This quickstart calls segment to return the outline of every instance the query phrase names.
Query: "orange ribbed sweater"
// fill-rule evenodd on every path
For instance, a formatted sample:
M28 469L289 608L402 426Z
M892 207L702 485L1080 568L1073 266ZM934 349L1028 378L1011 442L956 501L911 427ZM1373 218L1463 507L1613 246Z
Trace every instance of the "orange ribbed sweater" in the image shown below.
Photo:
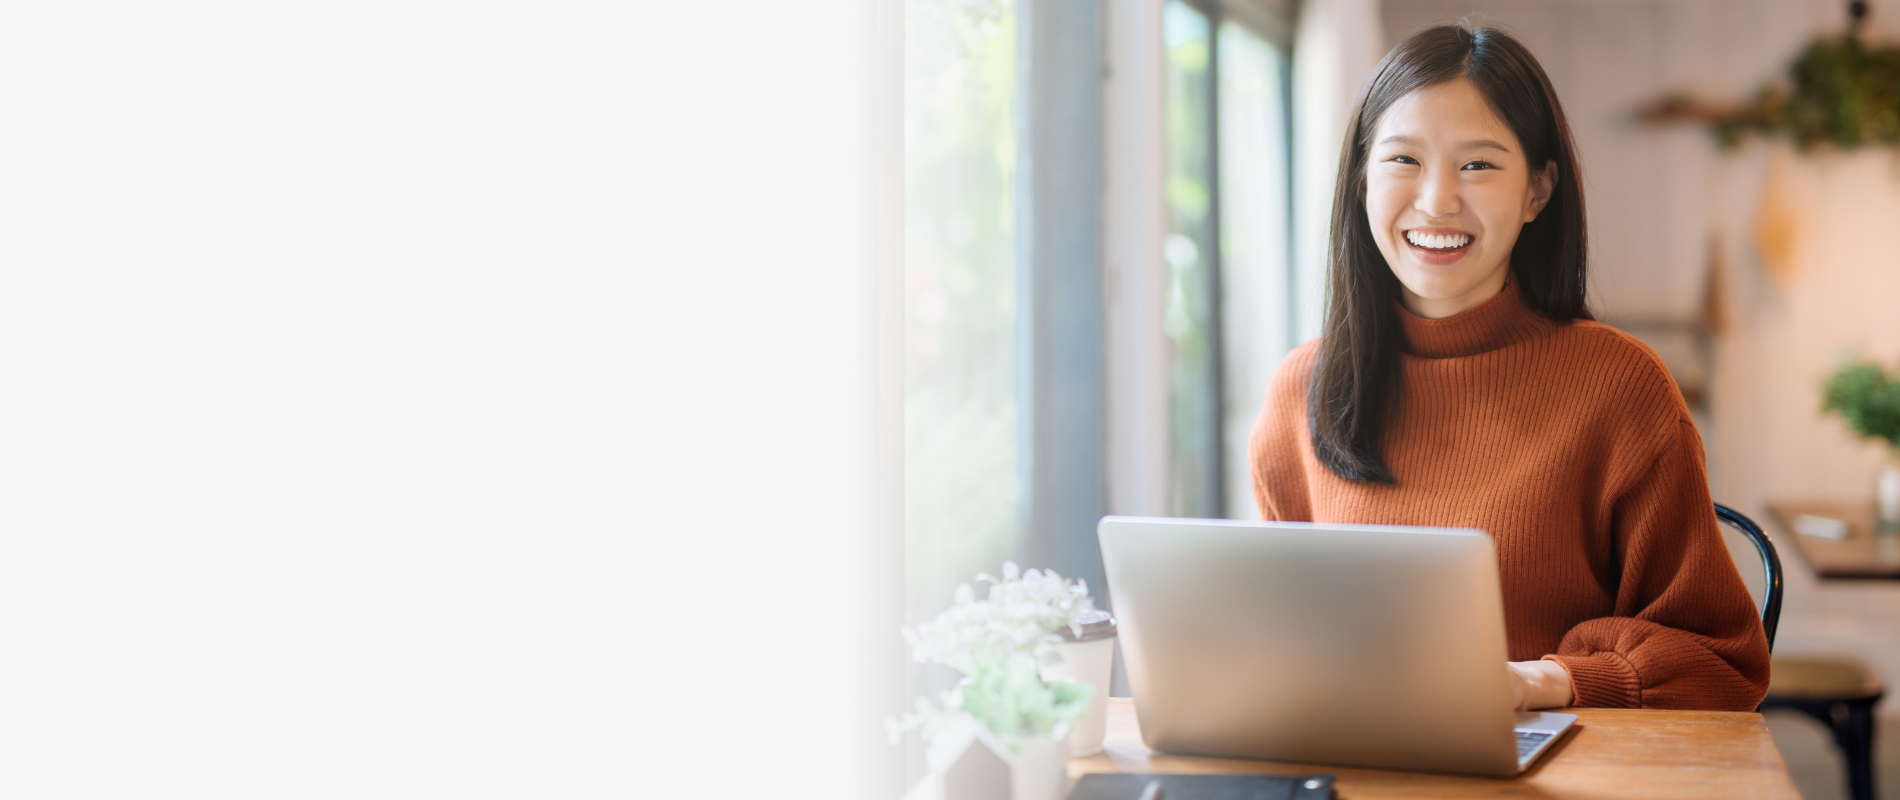
M1578 706L1753 710L1767 691L1770 657L1761 623L1717 528L1699 435L1671 378L1652 351L1627 335L1594 321L1551 322L1526 306L1513 282L1492 300L1445 320L1428 320L1399 309L1407 341L1398 396L1383 440L1383 455L1398 483L1386 486L1350 482L1333 475L1313 457L1305 401L1318 341L1293 350L1277 371L1251 438L1255 497L1266 520L1470 527L1492 535L1498 556L1510 660L1554 659L1568 669Z

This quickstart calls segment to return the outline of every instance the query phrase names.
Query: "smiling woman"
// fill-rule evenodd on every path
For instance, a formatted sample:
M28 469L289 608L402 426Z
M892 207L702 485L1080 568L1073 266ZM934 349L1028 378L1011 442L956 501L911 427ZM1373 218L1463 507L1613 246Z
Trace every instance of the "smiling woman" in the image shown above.
M1522 226L1536 219L1551 197L1556 170L1554 161L1529 164L1516 136L1469 81L1457 80L1413 92L1394 103L1379 123L1366 180L1366 213L1380 253L1398 276L1404 303L1414 314L1432 319L1449 317L1497 295L1507 279L1511 252Z
M1254 492L1264 518L1271 520L1467 527L1490 533L1497 548L1512 680L1522 709L1577 705L1752 710L1766 691L1769 658L1764 632L1717 529L1698 434L1675 385L1654 353L1629 336L1592 321L1585 305L1584 206L1575 150L1562 109L1541 67L1521 44L1495 29L1428 28L1395 48L1374 73L1347 134L1334 207L1328 308L1323 337L1292 351L1276 374L1250 443Z
M1396 392L1404 337L1391 308L1403 299L1410 312L1429 318L1448 316L1498 294L1510 273L1516 275L1527 303L1551 320L1592 319L1585 305L1587 239L1581 181L1569 126L1546 75L1524 46L1497 30L1440 27L1417 34L1390 52L1369 82L1347 136L1334 202L1332 260L1325 329L1312 390L1327 413L1312 418L1314 448L1328 468L1349 480L1393 481L1378 452L1388 403ZM1466 250L1439 251L1412 246L1402 225L1414 225L1421 236L1472 235ZM1481 232L1486 240L1480 252L1468 252ZM1495 181L1493 171L1512 173L1516 175Z

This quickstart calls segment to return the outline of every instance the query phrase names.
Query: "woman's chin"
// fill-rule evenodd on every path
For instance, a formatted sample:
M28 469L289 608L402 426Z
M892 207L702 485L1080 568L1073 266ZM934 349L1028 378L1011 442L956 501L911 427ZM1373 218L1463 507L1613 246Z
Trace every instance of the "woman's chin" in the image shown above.
M1416 299L1434 303L1454 302L1464 298L1478 289L1483 280L1470 278L1463 280L1441 278L1437 276L1418 276L1411 280L1401 280L1409 299Z
M1431 319L1445 318L1480 304L1494 296L1494 291L1486 291L1489 275L1465 276L1436 276L1415 272L1410 276L1401 276L1406 306L1415 314Z

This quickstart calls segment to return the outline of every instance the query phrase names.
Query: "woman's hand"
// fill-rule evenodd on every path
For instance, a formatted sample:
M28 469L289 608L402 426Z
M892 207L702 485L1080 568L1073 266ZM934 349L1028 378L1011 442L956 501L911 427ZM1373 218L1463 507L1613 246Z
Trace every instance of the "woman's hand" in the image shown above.
M1515 708L1520 711L1570 706L1574 699L1570 678L1567 671L1558 662L1547 660L1522 662L1507 662L1507 672L1510 678L1512 698Z

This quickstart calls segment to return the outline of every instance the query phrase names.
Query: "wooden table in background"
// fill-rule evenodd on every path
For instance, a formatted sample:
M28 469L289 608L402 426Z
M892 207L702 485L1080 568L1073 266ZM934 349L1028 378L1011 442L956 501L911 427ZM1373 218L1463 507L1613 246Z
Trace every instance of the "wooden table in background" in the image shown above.
M1820 577L1842 579L1900 579L1900 535L1876 535L1872 504L1850 504L1815 502L1770 503L1769 510L1783 535L1774 537L1777 544L1792 543L1793 547ZM1803 514L1840 520L1847 524L1847 538L1835 540L1795 533L1795 520Z
M1475 798L1498 797L1569 798L1765 798L1799 800L1799 795L1759 713L1592 709L1566 709L1580 718L1571 731L1524 774L1514 780L1246 760L1167 755L1154 752L1142 744L1131 698L1110 698L1104 753L1069 761L1069 776L1108 772L1165 773L1221 773L1334 774L1336 796L1342 800L1365 798Z

